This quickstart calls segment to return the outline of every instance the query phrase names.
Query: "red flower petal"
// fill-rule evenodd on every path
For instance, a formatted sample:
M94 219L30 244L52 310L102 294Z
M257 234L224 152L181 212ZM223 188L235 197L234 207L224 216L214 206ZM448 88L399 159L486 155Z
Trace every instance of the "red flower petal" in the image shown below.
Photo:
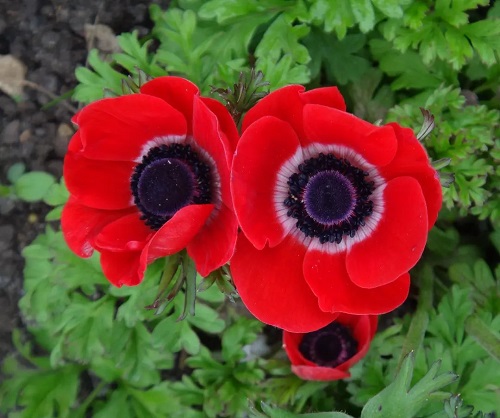
M219 122L219 126L222 131L225 135L230 146L230 157L229 164L231 164L233 154L239 140L239 134L233 118L225 107L225 106L216 100L209 98L201 97L200 99L209 109L209 110L215 114Z
M354 315L340 314L336 321L350 327L353 336L358 343L358 348L356 354L345 362L337 366L341 370L347 371L350 367L356 363L367 354L372 340L376 332L378 319L377 316L371 315Z
M232 208L232 202L229 184L229 178L230 162L232 158L232 152L225 136L220 130L217 118L199 98L195 97L194 101L193 118L193 140L214 160L218 174L220 178L220 191L222 195L222 200L227 206Z
M247 237L257 249L262 249L269 241L269 246L274 247L282 241L286 233L277 218L274 200L275 187L278 172L283 164L296 153L299 148L299 142L295 133L289 124L274 117L263 117L246 130L239 142L233 163L231 184L234 206L241 227Z
M73 152L75 153L81 151L83 147L79 131L77 131L72 137L68 145L68 152Z
M207 222L200 231L187 246L188 255L194 260L198 272L201 276L205 277L216 269L227 263L234 253L236 242L238 228L238 224L234 213L223 204L216 216L209 220Z
M377 127L360 119L353 115L336 109L318 105L312 104L304 106L304 124L305 138L301 140L302 146L306 146L314 143L342 145L350 148L357 152L370 163L377 166L382 166L387 164L394 158L397 148L397 138L391 126Z
M309 332L320 328L335 319L336 314L322 312L318 307L317 299L310 290L303 278L301 269L305 248L295 244L289 239L277 247L264 249L259 251L240 233L238 240L235 253L231 261L231 271L235 285L242 300L251 313L263 322L293 332Z
M398 177L388 182L383 192L385 207L382 217L376 228L367 238L353 246L347 254L346 265L349 276L356 285L365 288L373 288L389 283L411 269L420 258L424 249L427 237L428 225L427 209L422 190L418 182L410 177Z
M134 286L142 282L144 275L146 264L140 260L141 253L138 251L116 252L106 251L102 251L100 260L103 272L107 279L115 286L120 287L123 285L130 286Z
M100 100L85 107L78 115L78 122L83 148L84 155L88 158L100 160L123 161L134 161L139 157L146 143L156 137L170 135L184 136L187 132L186 121L182 114L164 101L152 96L139 94L133 94L120 97Z
M193 115L193 98L199 95L199 90L197 86L184 78L172 76L165 76L156 78L144 84L140 90L142 94L158 97L162 99L183 114L188 124L188 133L192 134L192 127L191 123Z
M303 267L305 278L313 293L317 295L320 309L326 312L341 312L356 315L376 315L390 312L402 304L408 295L410 282L408 273L403 274L394 281L386 285L371 289L360 288L352 282L347 273L344 254L330 254L316 250L308 250L305 256Z
M346 107L344 99L337 87L323 87L310 90L301 94L301 98L304 103L321 105L338 109L342 111L346 111Z
M139 212L136 212L120 218L104 227L97 236L94 243L96 248L100 251L106 250L115 252L132 251L139 251L143 249L148 239L154 232L140 218Z
M76 199L70 198L64 207L61 219L61 227L66 241L71 250L81 257L90 257L93 252L93 240L103 227L115 220L130 213L134 209L129 209L118 211L112 211L93 209L80 204Z
M292 372L298 376L302 379L306 380L323 381L331 381L345 379L350 377L350 373L341 370L337 368L332 368L316 366L292 366Z
M305 88L300 85L291 85L279 89L271 93L262 99L251 109L246 114L243 120L242 133L255 121L265 116L274 116L290 124L294 129L300 138L304 137L302 114L305 104L318 104L345 110L345 103L342 96L336 87L328 87L315 89L305 92Z
M91 160L84 157L79 153L67 152L64 162L64 178L69 191L74 196L84 205L99 209L115 210L130 207L133 203L130 185L130 180L135 164L131 162L119 161L101 161Z
M415 136L412 130L408 128L401 128L396 122L391 124L398 138L398 150L394 159L390 164L380 169L381 175L387 180L402 176L409 176L413 177L419 182L427 204L428 220L428 228L431 229L435 222L442 204L442 189L438 174L430 164L427 154L424 148Z
M279 89L273 92L262 99L252 108L245 114L242 125L242 132L244 133L252 123L266 116L273 116L286 122L293 127L296 133L301 137L303 133L302 122L302 115L304 104L299 95L304 92L305 88L299 85L291 85Z
M161 257L171 255L178 252L187 246L187 245L201 229L205 223L213 209L215 205L209 204L204 205L192 205L186 206L181 209L156 232L144 249L141 255L141 263L148 264Z

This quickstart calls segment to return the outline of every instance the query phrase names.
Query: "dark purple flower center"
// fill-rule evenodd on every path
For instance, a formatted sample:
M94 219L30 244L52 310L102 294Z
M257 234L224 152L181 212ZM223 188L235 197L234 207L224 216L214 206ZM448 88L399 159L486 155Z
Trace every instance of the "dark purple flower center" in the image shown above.
M356 191L348 178L336 171L329 170L319 172L310 178L304 190L304 201L306 212L317 222L326 225L332 225L342 221L348 217L354 208L356 201Z
M175 143L168 145L161 145L150 150L136 167L131 179L131 187L134 198L134 202L141 212L143 221L153 229L157 230L175 214L180 209L190 204L197 204L210 203L212 199L212 174L209 166L191 146Z
M319 330L305 334L299 346L299 350L306 359L320 366L334 368L348 360L355 355L358 349L358 343L354 338L350 330L346 325L334 322Z
M296 226L306 237L317 237L321 244L328 243L340 243L344 236L354 237L359 227L365 225L365 218L373 213L373 202L369 199L374 189L374 182L366 179L368 173L352 165L347 159L339 159L333 154L324 154L320 153L317 157L308 159L298 166L298 172L291 175L288 181L289 193L283 204L288 208L287 216L297 219Z

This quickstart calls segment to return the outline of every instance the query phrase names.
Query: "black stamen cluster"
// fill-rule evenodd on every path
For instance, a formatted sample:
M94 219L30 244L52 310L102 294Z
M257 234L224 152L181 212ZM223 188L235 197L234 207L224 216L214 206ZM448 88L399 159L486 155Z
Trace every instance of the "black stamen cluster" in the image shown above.
M192 204L204 204L212 202L212 175L210 167L190 145L174 143L170 144L165 144L152 148L143 158L140 164L136 166L131 178L131 187L134 198L134 202L142 214L141 218L151 229L159 230L172 216L159 216L150 212L146 208L141 202L139 196L139 180L145 168L156 161L168 158L173 159L177 159L183 162L189 167L193 174L195 179L195 189Z
M298 166L298 172L291 175L287 183L289 187L288 196L283 203L288 208L287 216L297 219L296 226L306 237L317 237L321 244L330 243L341 243L344 236L354 237L359 227L365 225L364 219L373 213L373 203L369 198L374 189L374 182L366 179L368 173L352 165L347 159L340 159L331 153L327 154L320 153L317 157L306 160ZM304 192L310 178L323 171L336 171L347 178L352 184L356 192L355 198L356 202L352 215L336 224L332 225L325 225L316 221L307 212L304 200Z
M358 342L353 336L350 329L346 326L337 322L334 322L319 330L305 334L299 346L299 350L306 359L320 366L334 368L348 360L354 356L358 349Z

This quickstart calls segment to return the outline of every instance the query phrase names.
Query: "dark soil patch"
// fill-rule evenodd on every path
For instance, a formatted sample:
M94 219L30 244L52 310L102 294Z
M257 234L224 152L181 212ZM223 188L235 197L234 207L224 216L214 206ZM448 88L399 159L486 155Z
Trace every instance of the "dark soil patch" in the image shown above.
M59 96L73 89L76 84L74 69L79 65L85 65L88 50L84 32L84 25L97 23L107 25L117 34L138 29L140 35L146 34L152 26L147 7L152 3L157 3L165 9L170 1L128 0L117 1L95 0L26 0L20 1L0 0L0 55L13 55L27 66L26 78L31 84L25 88L22 100L18 103L0 91L0 182L6 184L6 173L10 166L19 162L24 163L28 170L40 170L49 172L59 177L62 173L62 162L67 146L69 121L73 113L64 102L45 110L40 109L53 99L49 95ZM22 293L22 277L23 261L20 251L44 229L44 215L46 208L40 204L29 204L0 198L0 360L12 350L10 334L14 328L23 325L16 305Z

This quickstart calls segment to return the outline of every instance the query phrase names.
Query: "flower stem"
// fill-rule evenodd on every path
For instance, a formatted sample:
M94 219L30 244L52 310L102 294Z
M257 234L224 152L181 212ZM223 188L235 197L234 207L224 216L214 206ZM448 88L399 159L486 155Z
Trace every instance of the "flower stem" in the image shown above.
M498 361L500 361L500 338L492 332L486 324L476 315L472 315L466 319L465 324L465 329L468 334L482 347L494 358Z
M405 357L412 351L416 353L419 348L422 344L429 321L429 310L432 309L434 274L432 268L428 263L422 269L420 285L420 291L417 310L414 315L404 342L402 351L399 359L397 371L399 370Z

